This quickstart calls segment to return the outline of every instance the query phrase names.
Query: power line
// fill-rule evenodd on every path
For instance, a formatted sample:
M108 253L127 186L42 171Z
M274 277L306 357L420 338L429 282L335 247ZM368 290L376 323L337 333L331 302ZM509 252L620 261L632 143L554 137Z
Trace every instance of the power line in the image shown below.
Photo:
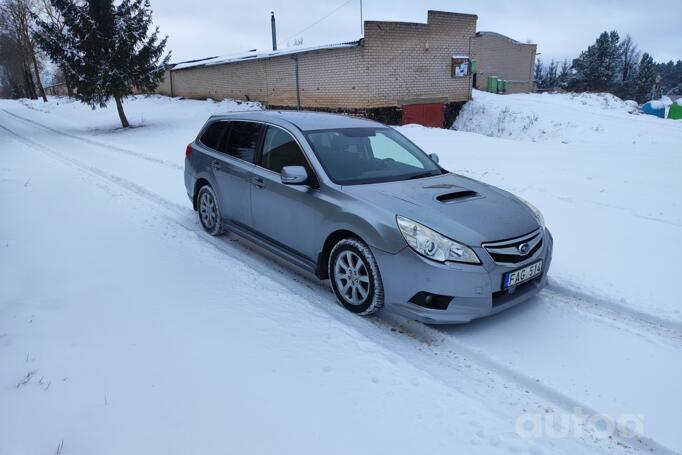
M295 37L308 30L329 17L342 8L354 0L347 0L329 13L305 28L293 34L285 39L285 41L289 41L291 38Z

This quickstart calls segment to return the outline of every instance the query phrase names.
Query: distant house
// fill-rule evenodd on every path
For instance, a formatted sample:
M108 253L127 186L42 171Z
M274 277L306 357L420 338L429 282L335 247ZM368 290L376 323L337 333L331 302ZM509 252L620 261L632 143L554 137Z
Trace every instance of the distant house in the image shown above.
M364 37L357 41L314 47L292 47L275 51L257 51L180 63L169 67L159 93L189 98L238 99L260 101L270 108L297 108L357 114L391 124L416 123L439 127L452 122L462 105L471 98L473 46L476 38L476 15L428 10L427 23L364 21ZM518 65L526 67L525 60Z
M486 90L488 77L493 76L506 81L506 93L530 92L535 89L533 77L537 44L525 44L498 33L481 31L476 33L472 40L472 55L477 63L477 73L474 79L474 87L480 90Z

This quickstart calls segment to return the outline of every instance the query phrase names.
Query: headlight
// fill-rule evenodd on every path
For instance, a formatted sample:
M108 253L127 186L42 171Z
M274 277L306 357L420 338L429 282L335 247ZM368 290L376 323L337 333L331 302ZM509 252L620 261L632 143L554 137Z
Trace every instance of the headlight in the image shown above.
M418 253L430 259L441 262L450 261L467 263L480 264L480 261L474 251L470 248L446 237L416 222L401 216L396 216L397 224L404 238L410 247Z
M529 202L523 198L519 196L515 196L522 202L533 212L542 228L545 224L544 222L544 218L542 214L539 209Z

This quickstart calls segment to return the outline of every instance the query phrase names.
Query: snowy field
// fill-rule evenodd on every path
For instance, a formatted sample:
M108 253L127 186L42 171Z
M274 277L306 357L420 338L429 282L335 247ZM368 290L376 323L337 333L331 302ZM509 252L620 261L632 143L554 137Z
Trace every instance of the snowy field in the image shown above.
M630 114L632 107L613 97L596 95L493 95L475 91L475 99L465 107L453 131L409 125L398 129L427 151L439 153L444 168L508 189L540 207L556 241L549 288L532 301L490 318L462 326L430 327L387 314L364 320L339 308L327 286L284 266L235 237L214 238L203 234L186 196L182 178L185 147L211 113L260 108L259 104L180 100L161 97L131 99L124 105L133 129L120 130L114 107L95 111L69 100L54 98L50 102L0 101L0 455L31 454L344 453L520 453L539 454L682 453L682 301L676 284L682 274L682 122Z

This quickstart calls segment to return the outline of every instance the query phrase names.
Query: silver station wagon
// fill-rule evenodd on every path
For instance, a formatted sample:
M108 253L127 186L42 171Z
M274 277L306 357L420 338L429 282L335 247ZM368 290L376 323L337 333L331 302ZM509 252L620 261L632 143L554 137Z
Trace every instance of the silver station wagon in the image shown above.
M194 141L186 147L185 186L204 230L215 236L229 230L293 264L315 274L321 280L328 279L339 303L354 313L370 316L383 308L426 323L461 323L495 313L531 298L545 286L554 243L539 211L527 202L500 189L450 172L439 166L437 154L428 155L394 129L374 121L324 113L260 111L212 116Z

